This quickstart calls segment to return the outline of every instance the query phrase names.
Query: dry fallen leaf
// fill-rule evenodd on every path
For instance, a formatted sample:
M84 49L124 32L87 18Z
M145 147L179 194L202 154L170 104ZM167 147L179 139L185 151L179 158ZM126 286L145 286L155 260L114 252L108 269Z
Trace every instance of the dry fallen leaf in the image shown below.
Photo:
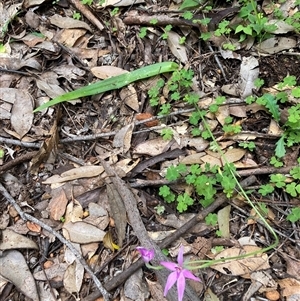
M125 104L136 112L140 111L139 110L139 99L136 90L133 85L128 85L128 86L121 89L120 93L120 97Z
M109 202L110 212L111 217L114 219L118 240L118 245L121 247L126 234L127 216L125 207L123 201L120 196L118 192L111 183L106 185L107 189L107 193Z
M173 31L169 31L167 34L167 41L170 49L174 56L178 58L182 63L186 63L188 60L187 54L186 51L186 47L182 45L179 43L180 39L180 37L177 33Z
M62 263L55 263L51 265L49 265L49 268L44 269L46 270L39 271L34 273L34 278L37 280L46 281L54 279L59 282L60 281L64 280L63 279L64 274L68 266L68 264L64 262L60 262Z
M277 28L271 32L275 34L284 34L289 32L290 31L295 31L295 27L294 26L289 24L282 20L275 19L271 19L265 24L268 25L276 25Z
M124 284L124 293L126 300L135 300L140 301L145 300L150 297L149 296L149 291L147 286L143 277L143 273L142 269L139 269L133 274L128 278Z
M46 139L45 140L40 148L38 152L35 156L31 161L30 164L31 164L30 169L31 173L36 174L41 164L47 160L51 159L54 160L56 154L58 142L58 134L57 130L58 114L52 127L51 128L50 133L50 137Z
M40 233L41 231L41 226L38 225L32 222L29 222L29 220L26 224L29 230L33 232Z
M250 95L252 95L253 92L252 92L255 87L254 81L258 78L259 74L259 67L258 69L259 64L258 60L255 57L251 56L249 57L243 57L242 62L240 68L240 81L239 85L240 95L243 99Z
M32 240L28 238L9 229L4 229L2 232L2 240L0 243L0 250L17 249L22 249L20 248L29 249L39 249L38 245Z
M15 131L16 131L19 135L21 139L30 129L32 125L33 119L33 101L31 96L27 91L19 90L18 91L17 96L13 104L11 114L11 124Z
M70 294L75 293L79 293L82 284L84 273L84 269L82 265L76 261L73 262L73 263L69 265L65 272L64 277L63 284L64 282L64 287Z
M220 263L210 266L214 269L224 274L228 274L228 270L231 275L235 276L239 275L244 278L250 278L250 274L254 271L262 270L270 268L268 261L268 254L257 254L242 259L228 260L226 263L226 258L240 256L240 255L249 253L261 250L261 248L254 246L247 246L247 245L242 248L243 249L234 247L233 248L229 248L225 250L218 253L214 259L224 259L225 263Z
M22 7L22 3L16 4L10 4L4 7L5 1L0 3L0 39L2 39L4 35L7 31L8 24L11 22L20 11Z
M218 211L218 223L219 229L221 233L221 237L226 238L230 238L230 231L229 227L230 215L231 206L229 205Z
M216 113L216 117L220 124L222 125L226 124L225 123L226 118L230 115L229 106L230 105L224 105L219 107L217 112ZM211 130L213 130L212 128Z
M158 155L165 151L166 151L167 146L170 144L170 141L163 140L163 138L161 137L159 137L157 138L143 142L136 146L133 152L136 154L143 154L147 155L154 156Z
M60 192L56 194L57 195L53 198L51 200L48 206L48 210L49 208L51 218L55 220L60 220L64 215L68 201L64 190L59 188L60 190Z
M37 6L43 3L44 2L48 1L46 0L25 0L23 5L24 5L25 8L28 8L33 6Z
M180 163L189 165L194 164L200 164L204 162L200 159L207 154L204 152L199 152L201 153L196 153L188 155L181 160Z
M168 301L167 300L163 295L163 289L159 282L157 281L151 281L150 279L146 278L145 279L148 285L151 295L151 296L153 300Z
M290 49L296 47L297 42L296 41L295 39L283 37L275 37L265 40L257 45L256 49L263 53L274 54L279 52L283 50Z
M17 288L19 290L27 297L35 301L39 301L39 296L37 290L35 281L28 267L25 259L22 254L18 251L14 250L4 251L0 259L0 264L1 268L0 271L0 275L14 284Z
M294 295L300 297L300 281L297 280L293 278L284 278L286 279L281 279L277 280L282 292L282 296L285 297L291 297ZM295 301L300 299L292 298L288 300L293 300Z
M140 161L140 159L137 159L133 161L132 159L126 159L118 161L115 165L117 171L121 170L123 174L124 173L126 176Z
M85 22L68 17L63 17L57 14L50 16L49 19L51 23L52 24L60 28L69 28L67 29L74 28L84 28L92 32L92 30L89 25Z
M72 242L82 244L94 242L98 242L102 241L105 234L105 232L90 224L83 222L78 221L74 223L70 222L68 223L63 226L63 232L64 236Z
M82 178L88 178L97 176L101 174L104 170L102 166L93 166L87 165L85 166L81 166L67 171L61 174L60 176L56 175L53 176L48 178L47 180L43 182L43 184L47 184L62 183L64 182Z
M149 113L141 113L136 115L136 119L139 121L145 120L153 117L153 115ZM152 121L147 122L144 124L148 127L151 127L156 126L160 123L159 122L158 120L154 120Z
M109 218L107 210L97 203L91 202L90 204L89 202L88 208L89 216L87 216L83 221L91 224L102 230L106 229L109 223Z
M296 260L291 258L286 254L282 252L281 251L281 256L283 257L286 262L287 269L286 272L291 276L296 277L294 278L300 281L300 264L299 260Z
M221 161L224 166L227 162L230 163L236 162L238 161L245 155L246 151L245 149L239 148L230 148L225 152L225 156L226 160L222 160L224 159L221 157Z
M68 204L66 208L65 219L65 223L81 221L83 217L83 209L81 205L78 201L74 200Z
M134 123L130 123L117 132L114 138L113 143L113 147L118 148L119 148L122 153L124 154L129 150L131 146L131 142L132 134L134 127Z
M80 289L81 289L84 273L84 268L70 249L66 249L64 258L65 260L69 265L65 272L63 281L65 289L70 293L79 293ZM79 244L73 244L74 248L82 255L81 249Z
M86 33L87 32L85 29L81 29L73 28L71 29L64 29L59 32L56 37L57 42L58 42L68 47L73 47L78 40L79 38L83 37ZM67 65L71 67L76 67L74 66L73 66Z
M91 70L94 76L100 79L105 79L110 77L115 76L126 73L128 73L128 71L118 67L113 66L109 66L103 65L105 66L100 66L92 67Z

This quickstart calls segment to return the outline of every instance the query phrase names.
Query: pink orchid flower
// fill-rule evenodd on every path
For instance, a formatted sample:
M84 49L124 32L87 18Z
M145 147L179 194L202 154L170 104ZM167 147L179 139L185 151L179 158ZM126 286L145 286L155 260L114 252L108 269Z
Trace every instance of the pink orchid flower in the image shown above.
M184 269L183 254L183 247L181 246L179 251L177 260L177 264L172 262L160 262L161 265L168 269L172 271L168 277L167 282L165 286L164 292L164 296L166 296L170 288L177 282L177 286L178 298L179 301L182 301L184 293L186 282L186 278L191 279L195 281L200 281L200 279L192 274L193 273L186 269Z
M142 257L142 258L146 264L150 262L154 257L154 250L150 250L143 247L137 247L136 249L138 250Z

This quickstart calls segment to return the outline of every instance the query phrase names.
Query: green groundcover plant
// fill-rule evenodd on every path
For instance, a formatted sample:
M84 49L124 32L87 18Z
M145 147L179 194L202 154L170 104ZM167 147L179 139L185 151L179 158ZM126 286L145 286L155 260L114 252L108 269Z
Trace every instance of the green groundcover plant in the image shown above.
M268 17L263 10L259 8L257 1L251 0L240 0L235 4L239 6L239 11L237 15L239 18L239 22L234 22L232 23L225 19L218 23L218 25L216 29L210 32L202 32L199 39L207 40L214 35L218 37L222 35L225 39L230 37L239 38L239 42L243 42L248 38L253 38L260 42L273 36L273 32L277 29L276 23L270 23ZM183 16L185 19L192 20L205 26L209 24L211 18L205 18L198 20L194 17L193 11L200 9L204 13L211 11L215 2L211 1L192 0L184 0L179 9L183 11ZM283 21L288 24L293 26L296 32L299 32L300 28L300 13L297 12L290 16L285 16L279 8L274 2L270 2L268 6L273 10L274 18L279 21ZM222 48L230 50L235 50L235 47L228 38L228 42L223 43ZM292 6L296 8L300 0L298 0ZM279 4L284 2L286 1L279 1ZM225 1L229 3L233 1Z

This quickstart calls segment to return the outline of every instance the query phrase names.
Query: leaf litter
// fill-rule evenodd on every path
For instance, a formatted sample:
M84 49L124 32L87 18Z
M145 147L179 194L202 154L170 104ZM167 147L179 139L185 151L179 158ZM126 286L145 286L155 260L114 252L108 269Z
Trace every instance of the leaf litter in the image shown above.
M147 15L139 13L140 19L132 18L137 1L105 1L100 12L106 27L93 27L94 23L78 1L60 1L45 8L46 1L28 0L22 4L10 1L0 5L0 40L4 50L0 54L0 148L5 150L4 164L30 151L21 143L39 141L41 148L29 165L27 160L19 162L18 166L0 174L3 184L25 212L34 216L73 243L79 255L86 259L100 278L113 292L117 285L113 283L117 274L122 275L136 260L137 236L141 242L149 243L149 236L158 244L163 240L176 234L203 209L196 205L187 213L178 214L173 204L164 202L155 188L163 184L167 166L200 164L204 169L207 162L222 167L227 162L233 163L237 170L258 169L271 160L271 149L265 144L266 138L274 148L274 138L282 135L280 120L274 105L271 117L266 108L255 103L248 105L244 101L247 96L257 93L256 80L262 77L267 81L279 82L287 75L299 76L299 60L283 52L298 47L293 26L275 19L272 7L262 6L269 18L268 25L276 24L277 29L270 32L275 35L261 42L232 40L237 51L225 51L220 48L225 42L223 37L211 36L210 43L222 56L221 65L214 59L216 55L203 44L198 47L197 28L185 21L175 15L167 21L175 22L165 41L161 37L165 20L158 3L158 25L151 24ZM299 295L299 251L297 247L297 234L293 237L291 225L279 216L285 209L286 196L276 194L276 201L267 199L267 218L274 228L278 227L283 246L269 258L264 254L226 262L226 258L258 250L269 243L270 237L266 237L258 217L250 208L241 211L235 204L246 207L242 199L217 211L221 238L215 237L216 228L203 222L179 235L180 239L167 246L171 254L180 243L186 246L187 254L202 249L201 259L224 257L224 261L200 272L206 284L212 274L215 278L207 289L204 285L197 289L189 285L187 292L190 298L192 289L200 296L222 300L222 293L217 287L228 285L227 301L234 295L241 300L262 296L274 300L281 298L292 300ZM10 281L13 285L8 292L18 299L23 295L33 300L50 300L54 296L59 300L66 300L73 294L85 301L99 297L90 279L84 272L85 267L71 251L63 246L53 234L42 229L40 225L25 220L4 200L1 204L1 276L5 279L3 287ZM135 70L150 62L172 61L186 64L198 71L194 77L194 92L200 95L199 107L207 107L213 104L216 96L222 94L231 95L216 113L207 116L210 129L219 136L218 141L225 154L226 161L210 149L210 143L205 139L191 136L188 120L192 113L184 111L185 105L174 103L176 114L161 118L156 109L150 106L147 91L156 84L147 79L118 90L75 101L72 105L65 103L59 115L55 108L49 108L40 115L33 114L33 109L65 92L74 90L96 80ZM163 299L163 284L138 269L122 279L118 297L144 300L150 296L154 299ZM124 203L129 188L143 181L145 186L136 186L131 200L139 210L147 231L147 237L140 237L137 220L132 219ZM234 135L218 135L227 118L233 116L244 131ZM229 7L212 14L214 27L226 17L228 12L237 13ZM117 184L101 160L105 161L124 181ZM282 14L293 15L294 4L279 4ZM174 191L190 191L188 185L167 182ZM173 129L173 139L167 141L160 136L165 128ZM237 143L255 141L257 145L254 153ZM81 20L73 18L74 9L70 4L83 8ZM270 85L263 89L272 95L276 95L279 86ZM162 105L167 101L169 91L164 90L158 102ZM147 39L138 36L141 26L147 26ZM228 276L241 284L237 291L228 280ZM261 177L249 188L256 189L265 179ZM300 206L298 197L288 200L296 206ZM299 103L297 98L289 95L289 103ZM215 253L214 247L222 245L225 249ZM169 75L165 74L156 78L168 81ZM94 2L89 12L99 11ZM113 6L120 8L116 15L112 14ZM248 246L238 237L248 238ZM91 139L86 141L81 134L89 135ZM175 159L169 154L179 150ZM229 16L230 23L234 24L234 16ZM299 223L294 223L294 230L299 229ZM288 162L293 165L298 156ZM279 276L278 267L285 271ZM183 33L186 43L180 42ZM48 281L53 285L49 293ZM153 121L143 121L153 116ZM125 14L129 6L131 14ZM173 11L175 6L166 7Z

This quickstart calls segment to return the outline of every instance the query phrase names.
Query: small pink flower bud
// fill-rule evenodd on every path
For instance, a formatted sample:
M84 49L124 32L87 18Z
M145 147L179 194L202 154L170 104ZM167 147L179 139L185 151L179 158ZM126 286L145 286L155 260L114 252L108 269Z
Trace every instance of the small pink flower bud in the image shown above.
M154 257L154 250L150 250L143 247L137 247L136 249L138 250L142 257L145 262L145 263L149 263Z

